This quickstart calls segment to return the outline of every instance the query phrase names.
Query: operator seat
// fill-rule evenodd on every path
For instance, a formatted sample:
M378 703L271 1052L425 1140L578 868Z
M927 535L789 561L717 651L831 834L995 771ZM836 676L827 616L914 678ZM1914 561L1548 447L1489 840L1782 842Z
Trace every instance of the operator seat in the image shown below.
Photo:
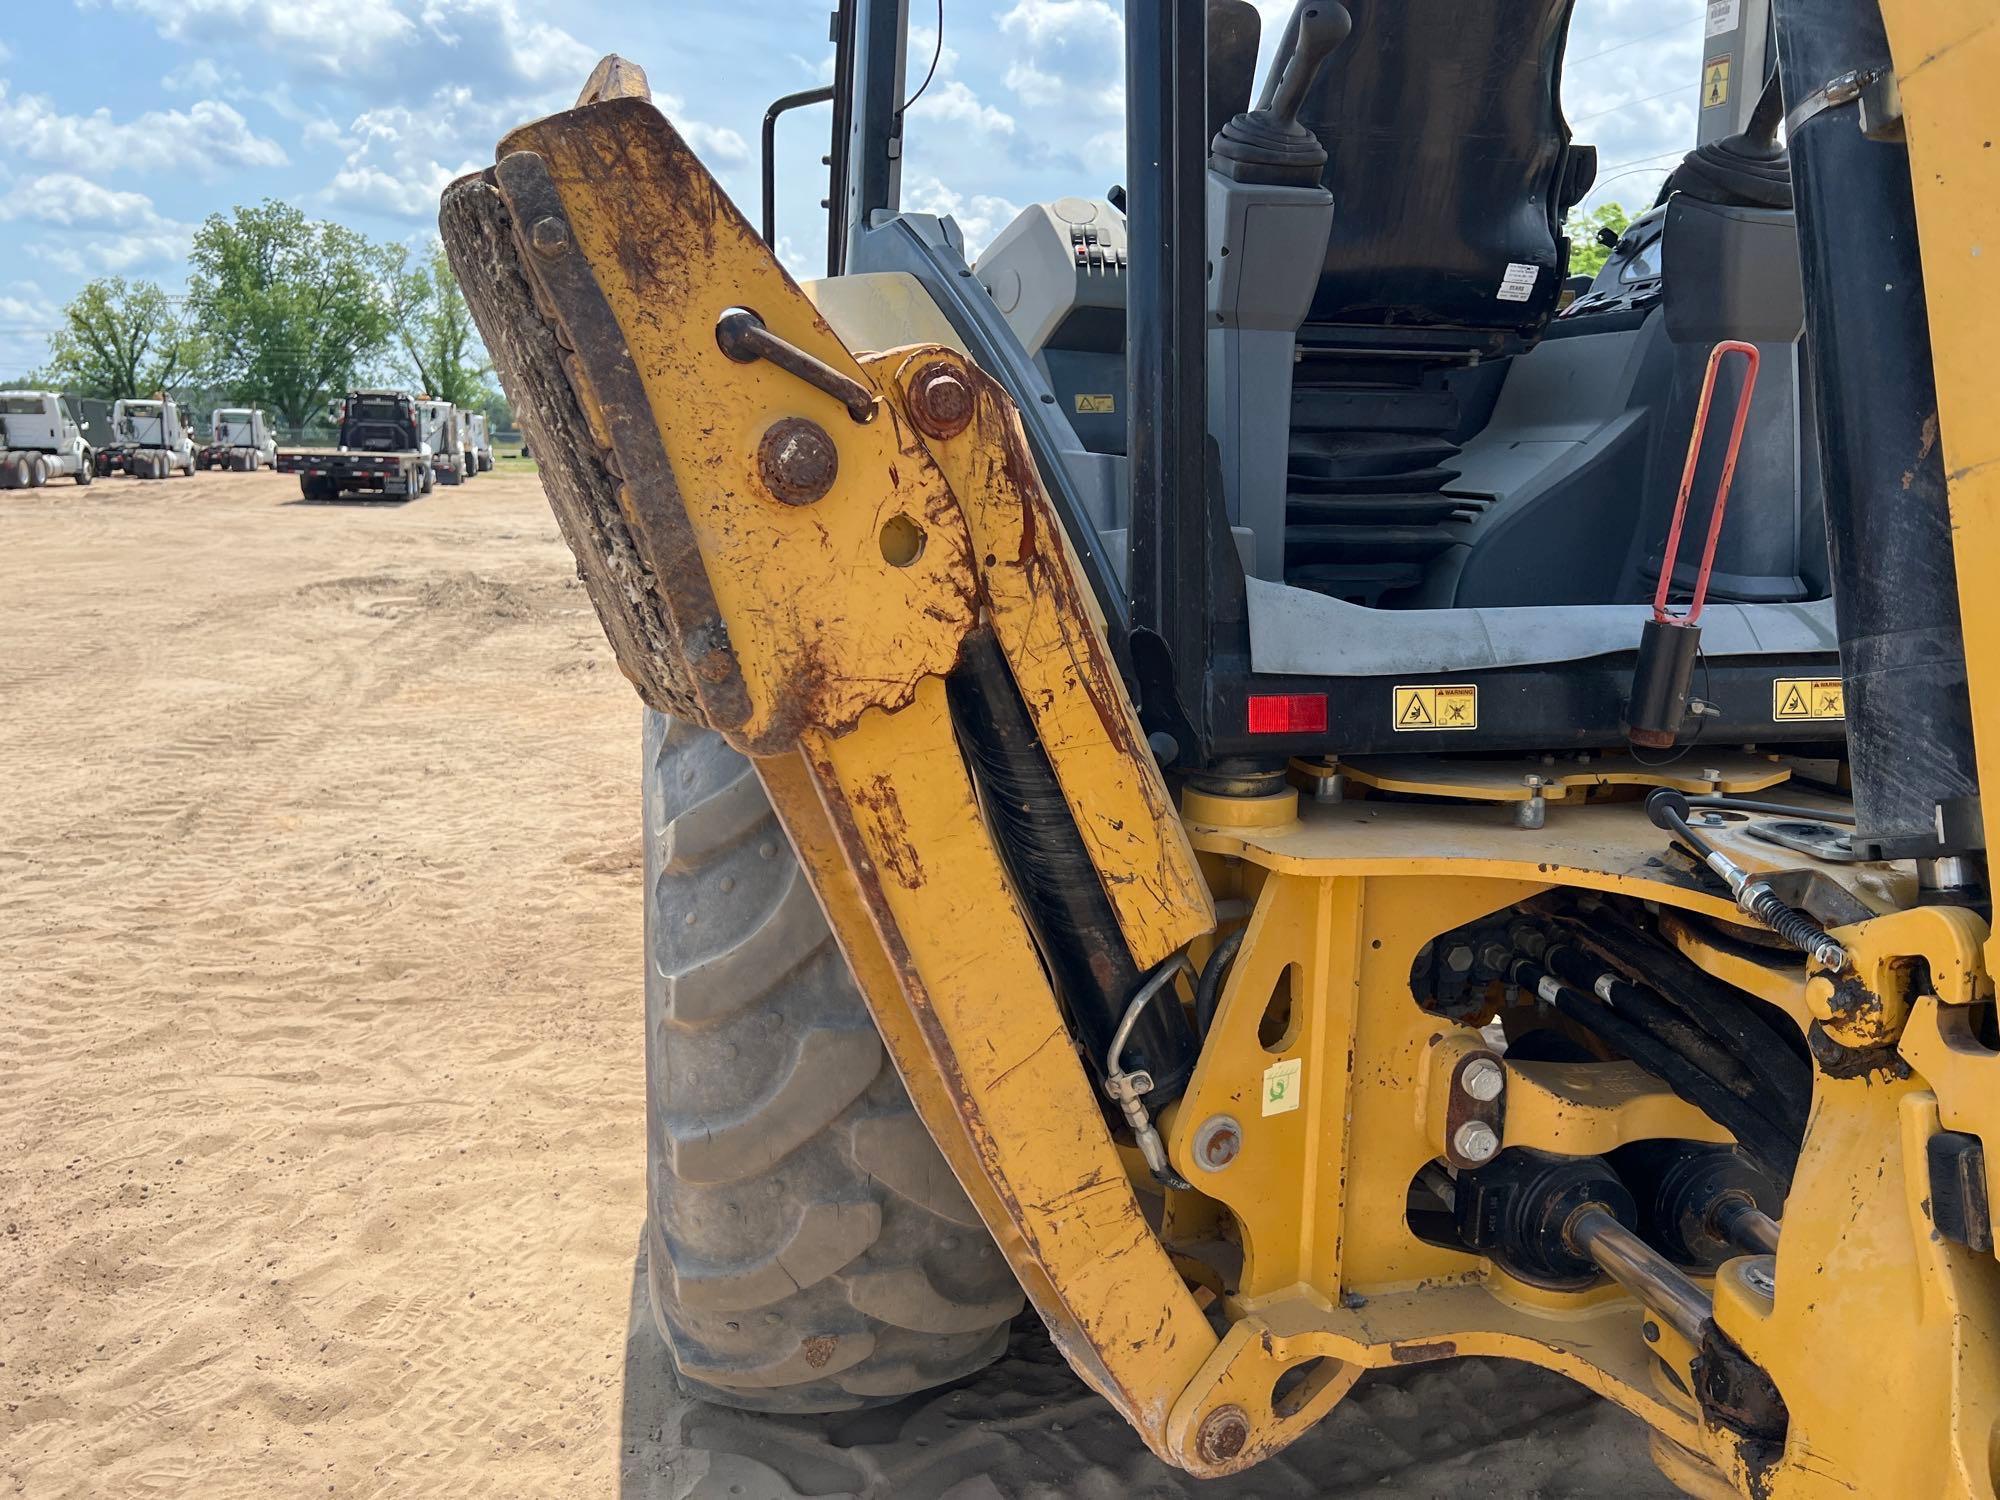
M1483 426L1492 409L1506 357L1531 348L1558 307L1567 252L1562 219L1595 180L1596 149L1572 145L1559 100L1561 60L1574 0L1518 0L1503 6L1467 6L1456 0L1348 0L1353 37L1321 73L1299 117L1327 150L1322 180L1336 200L1333 226L1309 312L1297 335L1285 557L1286 581L1367 605L1406 603L1422 583L1427 564L1456 545L1451 523L1477 514L1479 499L1445 494L1459 442Z

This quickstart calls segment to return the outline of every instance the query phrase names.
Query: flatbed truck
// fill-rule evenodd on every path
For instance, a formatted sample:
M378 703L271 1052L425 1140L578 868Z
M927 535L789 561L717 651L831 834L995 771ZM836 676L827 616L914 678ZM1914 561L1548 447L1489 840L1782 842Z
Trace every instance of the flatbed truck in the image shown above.
M333 405L339 431L336 448L278 448L275 455L278 472L297 474L304 499L330 501L344 494L380 495L384 498L409 498L430 492L434 483L432 450L424 435L424 420L418 402L406 391L354 391Z

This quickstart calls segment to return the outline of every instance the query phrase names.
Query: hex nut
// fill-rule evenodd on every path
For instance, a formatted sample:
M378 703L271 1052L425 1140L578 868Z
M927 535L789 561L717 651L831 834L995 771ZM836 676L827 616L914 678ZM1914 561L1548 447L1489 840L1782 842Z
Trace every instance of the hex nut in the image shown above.
M1483 1120L1469 1120L1460 1125L1452 1137L1453 1152L1466 1161L1481 1163L1491 1159L1499 1150L1499 1138L1493 1127Z
M546 216L536 219L530 228L530 245L535 254L544 259L552 259L566 252L570 245L570 234L567 224L560 218L553 216Z
M1196 1438L1197 1455L1206 1463L1221 1463L1238 1456L1246 1445L1249 1433L1248 1419L1241 1407L1226 1404L1210 1413L1199 1426Z
M1458 943L1448 949L1445 956L1446 967L1455 973L1462 975L1471 972L1475 959L1474 949L1467 943Z
M1505 1086L1505 1071L1503 1065L1494 1058L1486 1056L1475 1056L1464 1065L1459 1075L1459 1087L1471 1098L1482 1103L1490 1103L1499 1097Z

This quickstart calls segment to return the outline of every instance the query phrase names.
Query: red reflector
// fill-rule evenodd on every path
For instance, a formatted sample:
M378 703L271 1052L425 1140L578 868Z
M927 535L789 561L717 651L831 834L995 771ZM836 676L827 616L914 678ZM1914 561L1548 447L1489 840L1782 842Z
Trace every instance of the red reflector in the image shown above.
M1280 695L1250 695L1247 700L1247 731L1252 734L1317 733L1326 731L1328 720L1327 696L1323 694L1284 694Z

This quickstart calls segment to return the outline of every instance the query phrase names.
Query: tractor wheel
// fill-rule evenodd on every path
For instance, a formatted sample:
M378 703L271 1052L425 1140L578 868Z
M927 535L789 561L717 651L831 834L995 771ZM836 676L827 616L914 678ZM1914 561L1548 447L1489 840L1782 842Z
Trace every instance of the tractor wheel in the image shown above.
M752 766L713 732L648 712L645 733L646 1016L648 1175L647 1262L652 1313L683 1382L701 1399L761 1411L815 1412L877 1404L958 1379L999 1357L1023 1297L1011 1272L912 1106Z
M30 469L29 484L35 488L41 488L47 485L50 475L48 463L44 457L36 456L30 460Z
M95 455L80 454L77 468L73 477L76 485L80 487L90 486L95 477Z
M16 459L9 462L0 471L0 488L14 489L26 487L28 477L25 460Z

